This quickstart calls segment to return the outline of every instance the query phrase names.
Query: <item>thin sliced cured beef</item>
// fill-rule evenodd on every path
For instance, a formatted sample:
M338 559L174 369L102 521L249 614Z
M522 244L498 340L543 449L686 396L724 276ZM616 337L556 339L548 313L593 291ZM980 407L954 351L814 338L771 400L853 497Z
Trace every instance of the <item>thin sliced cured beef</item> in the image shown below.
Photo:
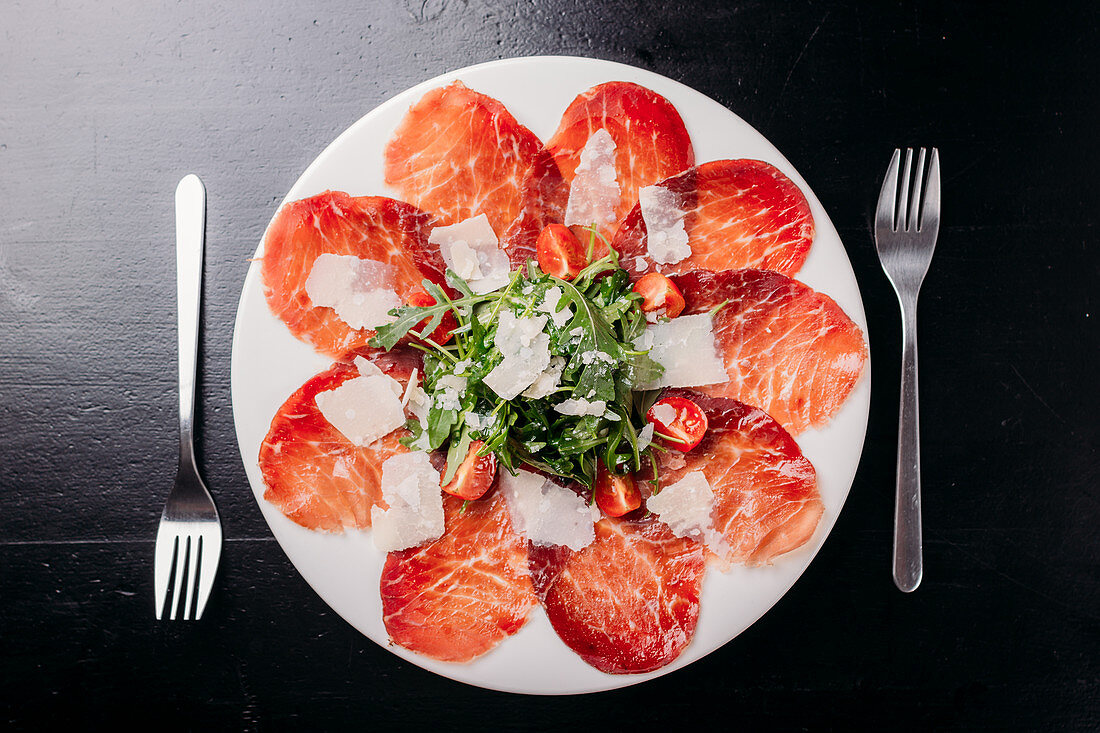
M448 494L444 494L445 532L441 538L422 546L388 554L381 576L382 619L393 642L414 652L442 661L466 662L486 653L523 626L530 610L536 602L527 565L527 544L513 531L505 500L498 490L469 503Z
M485 214L498 237L502 237L523 207L521 188L529 168L535 163L542 146L538 137L518 122L498 100L474 91L457 81L449 85L429 91L411 108L397 128L385 151L385 181L399 191L403 199L438 216L443 224L452 224L480 214Z
M702 470L715 495L715 505L712 513L715 529L722 534L729 550L720 561L755 565L766 564L776 557L802 546L811 538L823 513L823 505L817 487L815 470L789 433L777 422L763 411L732 399L711 397L691 390L669 390L664 396L678 395L692 400L702 408L708 419L708 431L700 445L685 454L670 451L661 455L658 466L660 485L666 486L678 481L689 472Z
M681 211L691 253L687 258L673 264L655 264L648 254L648 235L640 204L634 206L615 235L613 245L624 259L624 266L635 277L654 270L667 274L703 269L715 271L747 268L773 270L788 275L796 273L806 259L814 237L814 222L808 201L795 183L775 167L762 161L742 159L707 162L660 182L659 186L671 192Z
M522 208L519 214L502 237L502 245L508 255L513 270L520 268L530 259L537 259L537 236L547 224L563 222L568 198L568 187L549 149L542 148L526 174L521 187Z
M267 301L274 314L286 323L291 332L323 354L340 359L352 350L364 346L374 333L372 329L354 329L338 317L331 307L315 307L307 294L305 285L317 257L322 254L351 255L383 263L392 267L395 293L405 302L414 292L423 292L422 279L442 283L445 266L438 249L427 242L434 218L409 204L383 197L352 197L343 192L328 191L319 195L287 204L278 212L265 237L261 269Z
M530 546L531 565L536 591L556 632L566 645L593 667L610 674L642 673L663 667L676 659L690 642L698 620L700 591L705 568L704 552L698 542L674 536L668 527L651 518L642 519L632 518L602 519L595 526L596 540L579 552L563 547Z
M356 446L327 421L316 405L316 394L335 389L348 380L359 376L359 370L351 364L338 363L304 383L278 410L260 449L259 465L266 487L264 498L296 523L312 530L340 533L347 529L364 529L371 525L371 506L385 506L381 497L381 463L389 457L407 451L398 441L408 432L401 428L366 446ZM413 367L419 366L419 358L412 350L396 349L389 353L364 350L363 355L374 362L386 373L406 385Z
M795 280L775 272L759 270L729 270L715 273L701 270L672 277L686 299L685 314L702 313L728 301L714 316L715 339L725 364L729 382L701 388L706 394L731 398L762 408L793 434L824 424L838 411L858 381L866 360L866 345L861 330L832 299Z
M678 112L668 100L655 92L637 84L618 81L597 85L577 96L566 110L555 133L547 145L567 183L574 179L581 153L592 134L601 129L607 130L616 146L616 179L620 188L620 200L615 212L615 224L600 226L600 233L610 242L619 224L638 200L638 190L690 168L694 163L694 155L690 137Z

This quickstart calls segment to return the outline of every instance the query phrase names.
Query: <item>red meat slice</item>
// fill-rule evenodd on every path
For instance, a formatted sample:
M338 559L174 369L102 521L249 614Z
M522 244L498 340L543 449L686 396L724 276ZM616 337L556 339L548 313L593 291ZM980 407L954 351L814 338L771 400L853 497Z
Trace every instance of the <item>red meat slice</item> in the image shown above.
M518 122L499 101L474 91L457 81L449 85L429 91L411 108L397 128L385 151L385 181L401 193L402 198L438 216L444 224L452 224L485 213L498 237L502 237L522 209L521 184L543 146L538 138Z
M370 329L353 329L329 307L314 307L305 290L305 283L318 256L325 253L351 255L384 263L394 267L396 292L403 302L415 292L423 292L421 281L425 278L442 284L445 265L437 249L426 241L434 218L410 205L385 197L353 197L341 192L328 191L319 195L287 204L277 214L265 238L262 271L265 295L270 308L289 328L293 334L324 354L336 358L364 345L375 332Z
M677 658L692 638L698 620L700 591L705 568L703 549L696 542L675 537L666 526L652 519L603 519L596 524L596 540L578 553L563 547L529 546L535 588L555 631L567 646L593 667L610 674L641 673L660 668Z
M337 388L347 380L360 376L358 370L350 364L339 363L309 380L284 403L275 416L260 449L259 465L266 487L264 497L292 520L308 529L338 533L346 529L364 529L371 525L371 507L376 504L384 507L381 497L381 463L389 457L407 451L398 441L408 432L401 428L367 446L356 446L327 421L316 406L316 394ZM388 354L366 350L363 355L401 383L406 385L413 367L421 368L416 352L397 349Z
M692 400L707 413L708 431L700 445L685 454L662 453L659 465L660 486L669 486L691 471L702 471L715 494L715 506L712 515L716 528L723 536L730 549L722 561L759 565L803 545L812 537L824 509L817 487L815 470L786 430L762 410L731 399L711 397L691 390L668 390L665 395L678 395Z
M523 267L528 259L537 259L537 237L547 224L563 222L568 198L568 187L549 149L542 148L525 175L521 188L522 209L502 238L502 245L508 255L513 270Z
M694 155L690 137L678 112L668 100L649 89L630 82L608 82L594 87L579 95L567 108L554 135L547 146L553 155L566 181L572 182L580 155L592 133L605 128L616 144L616 170L621 196L616 212L616 222L599 230L610 242L619 224L638 200L638 190L681 172L693 165Z
M715 337L730 379L725 383L706 387L700 390L713 396L730 397L763 409L793 434L824 424L837 412L858 381L866 359L866 345L861 331L832 299L795 280L775 272L755 270L699 271L672 277L686 299L685 314L707 312L728 299L729 303L715 314Z
M458 497L444 495L446 531L440 539L420 547L389 553L381 576L382 619L393 642L412 651L442 661L467 662L485 653L522 627L535 600L528 569L526 544L513 532L505 502L500 492L493 492L486 497L465 503Z
M686 215L684 220L692 255L678 263L655 265L648 257L648 239L639 204L634 206L615 235L613 246L624 257L626 268L636 277L654 270L667 274L703 269L714 271L749 268L772 270L791 276L799 270L807 256L814 237L814 223L808 202L796 184L772 165L756 160L721 160L702 164L657 184L676 194ZM638 256L645 257L645 267L638 268Z

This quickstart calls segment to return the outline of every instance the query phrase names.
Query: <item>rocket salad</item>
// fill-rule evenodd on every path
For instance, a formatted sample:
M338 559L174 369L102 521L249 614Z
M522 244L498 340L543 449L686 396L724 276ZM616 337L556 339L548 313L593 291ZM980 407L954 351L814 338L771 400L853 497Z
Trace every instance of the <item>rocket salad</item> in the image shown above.
M370 345L389 350L402 340L425 353L421 400L427 409L407 423L406 448L447 451L447 468L442 479L445 485L453 479L474 444L480 457L491 454L512 473L523 464L595 489L599 473L630 474L652 466L653 430L645 417L657 394L636 388L659 377L665 370L634 342L644 333L647 321L642 306L643 296L633 289L628 273L619 266L617 253L609 246L607 256L591 259L598 232L590 232L588 263L570 280L546 273L533 259L512 274L507 285L493 292L478 295L450 268L445 279L453 294L439 284L423 281L432 304L408 304L392 311L393 322L380 326Z

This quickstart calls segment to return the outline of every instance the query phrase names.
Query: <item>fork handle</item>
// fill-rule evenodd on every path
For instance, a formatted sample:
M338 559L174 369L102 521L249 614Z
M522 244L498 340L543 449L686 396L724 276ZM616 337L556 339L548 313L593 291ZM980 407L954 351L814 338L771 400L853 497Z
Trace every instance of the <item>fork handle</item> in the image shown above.
M177 255L177 284L180 428L180 468L195 466L193 435L194 407L200 307L205 219L205 190L199 178L192 174L183 178L178 184L175 195Z
M910 592L916 589L922 578L922 524L921 519L918 382L916 298L909 302L903 302L903 343L900 400L894 542L893 553L893 574L895 583L901 591Z

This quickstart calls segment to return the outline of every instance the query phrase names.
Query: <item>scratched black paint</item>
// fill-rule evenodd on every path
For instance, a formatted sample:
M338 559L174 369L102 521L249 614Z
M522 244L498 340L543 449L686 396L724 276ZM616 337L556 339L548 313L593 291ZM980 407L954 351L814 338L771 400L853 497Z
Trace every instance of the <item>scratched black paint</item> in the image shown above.
M787 729L1010 729L1095 730L1100 724L1096 418L1097 148L1095 141L1098 17L1090 5L1047 7L880 3L506 2L408 0L310 10L291 3L26 4L5 15L0 53L0 557L0 715L15 728L39 728L51 722L167 718L167 727L263 728L350 723L414 727L434 721L528 729L621 723L641 709L654 726L708 720ZM746 634L688 669L642 687L573 700L522 698L470 689L421 672L365 640L318 601L273 542L248 490L233 434L229 389L230 331L248 259L279 199L322 147L373 105L425 78L470 63L532 53L590 55L642 66L687 83L724 103L771 138L815 188L845 240L866 300L874 358L872 414L864 457L848 504L824 550L789 595ZM151 539L173 469L176 414L172 190L189 170L202 175L210 192L198 422L200 462L225 519L224 567L205 620L196 626L157 626L151 615ZM894 145L938 144L944 165L944 229L920 302L927 579L912 597L893 590L889 567L899 336L896 303L873 254L868 224L882 171Z

